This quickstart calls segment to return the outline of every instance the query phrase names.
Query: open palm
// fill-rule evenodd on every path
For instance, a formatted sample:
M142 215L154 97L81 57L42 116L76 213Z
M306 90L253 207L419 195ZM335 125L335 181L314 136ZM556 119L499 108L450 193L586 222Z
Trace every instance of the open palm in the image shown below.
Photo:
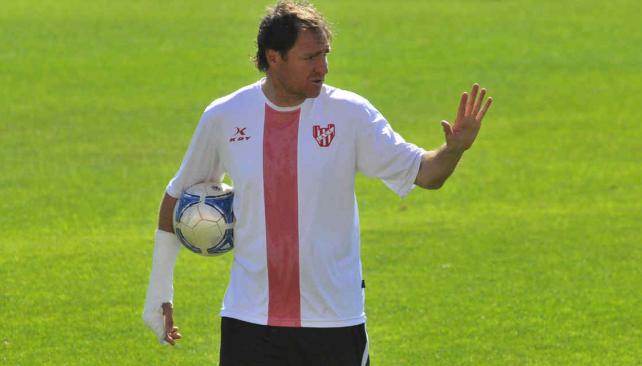
M447 147L456 151L463 151L469 149L472 145L476 138L480 129L482 120L492 102L492 98L488 98L482 107L483 100L486 93L486 89L482 88L480 92L480 87L476 82L472 87L470 95L466 92L462 94L456 119L453 126L445 120L441 122L445 135Z

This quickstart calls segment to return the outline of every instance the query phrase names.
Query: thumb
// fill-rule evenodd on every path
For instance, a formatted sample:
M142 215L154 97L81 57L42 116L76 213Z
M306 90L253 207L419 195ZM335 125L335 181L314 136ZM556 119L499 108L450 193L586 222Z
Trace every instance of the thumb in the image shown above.
M442 120L441 123L446 139L448 139L453 133L452 127L451 126L448 121L444 120Z

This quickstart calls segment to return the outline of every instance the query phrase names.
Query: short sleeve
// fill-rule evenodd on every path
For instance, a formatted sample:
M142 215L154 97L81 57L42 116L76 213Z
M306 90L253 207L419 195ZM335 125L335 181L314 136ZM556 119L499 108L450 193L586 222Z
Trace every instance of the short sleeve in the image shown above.
M424 150L413 144L407 142L398 134L394 131L383 115L370 104L366 103L367 116L357 131L357 170L368 176L380 178L392 190L400 196L404 196L412 190L419 168Z
M190 143L179 170L167 186L166 191L172 197L178 198L185 189L195 184L207 181L221 181L224 175L224 171L218 151L217 146L218 137L216 131L215 119L210 112L206 111L201 118Z

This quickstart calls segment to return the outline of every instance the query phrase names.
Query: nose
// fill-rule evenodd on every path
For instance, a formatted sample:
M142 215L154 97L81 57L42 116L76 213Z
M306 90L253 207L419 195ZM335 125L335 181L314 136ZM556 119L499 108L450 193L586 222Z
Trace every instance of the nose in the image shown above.
M318 61L316 65L315 70L318 74L323 75L327 74L329 70L327 56L324 56L319 58L319 63Z

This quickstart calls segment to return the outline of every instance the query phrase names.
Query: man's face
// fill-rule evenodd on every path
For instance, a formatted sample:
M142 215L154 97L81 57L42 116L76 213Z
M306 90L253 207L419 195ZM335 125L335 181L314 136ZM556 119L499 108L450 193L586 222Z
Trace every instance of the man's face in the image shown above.
M330 45L324 33L311 30L301 30L294 45L288 52L285 58L275 51L269 50L272 54L267 57L273 59L268 70L278 94L280 101L291 105L300 103L307 98L313 98L318 96L322 87L325 76L328 72L327 55L330 51Z

